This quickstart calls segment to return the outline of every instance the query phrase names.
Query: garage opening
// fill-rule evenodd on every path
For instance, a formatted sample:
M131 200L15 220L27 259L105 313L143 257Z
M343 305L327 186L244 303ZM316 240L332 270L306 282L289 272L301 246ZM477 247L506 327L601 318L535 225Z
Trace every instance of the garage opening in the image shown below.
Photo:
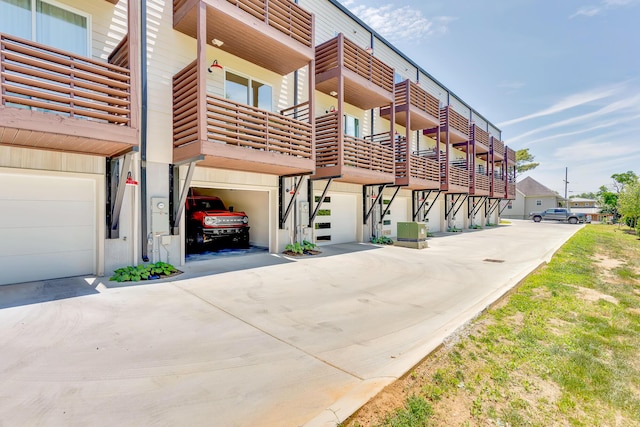
M221 256L253 254L260 252L268 252L269 244L269 193L265 191L260 191L195 187L190 187L185 208L185 239L186 261L201 260Z

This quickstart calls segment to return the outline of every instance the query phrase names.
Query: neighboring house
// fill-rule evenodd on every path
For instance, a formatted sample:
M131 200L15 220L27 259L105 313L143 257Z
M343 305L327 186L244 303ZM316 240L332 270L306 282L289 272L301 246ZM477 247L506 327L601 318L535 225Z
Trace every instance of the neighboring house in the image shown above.
M290 241L310 240L322 245L367 240L374 235L395 236L398 221L428 221L432 232L498 222L500 201L516 199L515 151L504 144L501 130L335 0L175 0L171 1L81 0L0 0L0 68L3 72L0 105L0 285L76 275L109 273L120 266L163 260L179 266L186 261L184 201L190 187L212 188L221 199L249 216L251 244L279 253Z
M516 198L505 206L502 215L503 218L524 219L529 219L529 213L541 211L551 208L559 207L563 205L564 198L557 193L530 177L527 177L516 183Z
M592 222L604 222L611 221L613 217L613 214L603 214L597 200L593 199L589 199L576 197L570 197L569 200L569 206L572 211L578 213L583 213L590 217Z

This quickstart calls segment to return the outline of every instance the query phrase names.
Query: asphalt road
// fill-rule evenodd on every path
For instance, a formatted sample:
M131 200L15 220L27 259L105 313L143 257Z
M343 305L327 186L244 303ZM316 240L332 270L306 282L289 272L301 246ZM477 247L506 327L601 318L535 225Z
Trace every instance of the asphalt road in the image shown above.
M0 426L153 426L335 426L388 384L406 372L444 340L549 258L581 225L512 221L512 225L440 235L429 239L429 248L423 250L355 244L323 248L323 255L292 260L276 255L264 254L189 263L175 279L120 287L103 278L80 278L0 287Z

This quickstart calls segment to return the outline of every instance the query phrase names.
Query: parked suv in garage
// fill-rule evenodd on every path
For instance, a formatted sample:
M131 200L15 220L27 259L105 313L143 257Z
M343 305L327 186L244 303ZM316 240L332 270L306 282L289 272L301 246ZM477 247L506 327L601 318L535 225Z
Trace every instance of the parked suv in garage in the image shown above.
M234 212L233 207L227 208L222 200L213 194L211 189L190 188L186 203L186 245L192 248L213 243L228 243L244 247L249 246L249 223L248 216L243 212Z

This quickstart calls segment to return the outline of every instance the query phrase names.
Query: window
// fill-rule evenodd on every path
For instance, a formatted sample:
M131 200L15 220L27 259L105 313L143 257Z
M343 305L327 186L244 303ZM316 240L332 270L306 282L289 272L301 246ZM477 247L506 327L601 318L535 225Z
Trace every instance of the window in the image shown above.
M348 115L344 115L344 131L345 135L356 137L360 137L359 123L359 119Z
M403 76L396 72L395 74L394 72L394 84L400 83L406 80Z
M536 203L537 206L541 206L542 205L542 201L541 200L537 200Z
M78 11L41 0L0 0L0 27L4 32L73 53L88 57L90 48L90 20L88 15Z
M227 71L225 75L225 98L241 104L250 105L268 111L272 111L272 88L267 84L253 80L248 77L241 76L232 72Z

